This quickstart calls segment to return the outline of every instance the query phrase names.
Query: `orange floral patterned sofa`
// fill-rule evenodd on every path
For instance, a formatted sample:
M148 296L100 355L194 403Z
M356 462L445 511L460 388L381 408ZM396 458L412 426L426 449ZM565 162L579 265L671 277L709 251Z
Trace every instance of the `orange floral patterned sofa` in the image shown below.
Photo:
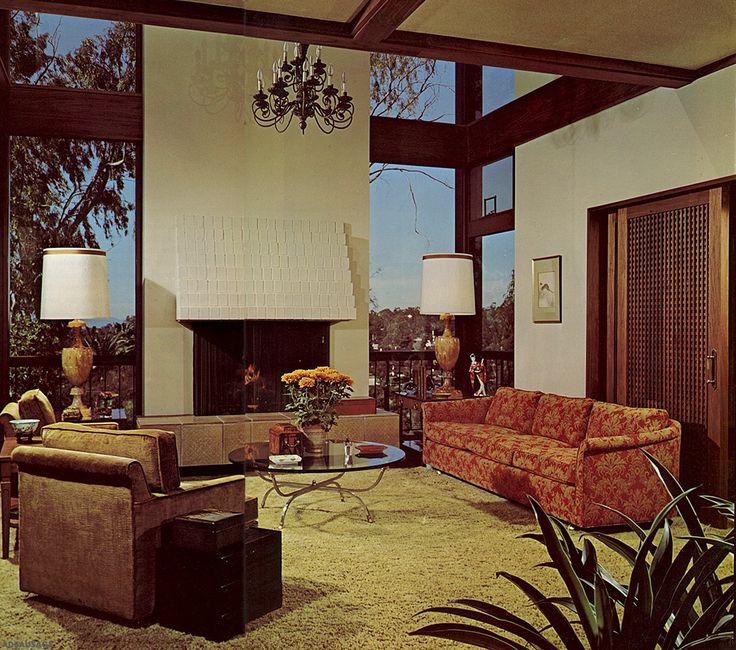
M582 528L621 524L622 518L599 504L620 510L636 521L649 521L670 498L640 449L645 449L663 462L674 475L678 476L681 427L663 409L635 408L583 398L574 398L504 387L499 389L494 397L424 403L424 462L436 469L445 472L518 502L528 504L527 495L533 496L551 514Z

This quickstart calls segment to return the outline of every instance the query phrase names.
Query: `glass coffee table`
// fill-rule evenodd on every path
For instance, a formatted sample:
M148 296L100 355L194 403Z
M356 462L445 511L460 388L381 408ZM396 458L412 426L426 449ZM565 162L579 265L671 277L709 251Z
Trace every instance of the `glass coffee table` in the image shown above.
M379 444L366 441L353 442L350 451L344 442L325 442L325 455L318 457L304 457L299 464L278 464L270 462L268 443L250 443L229 453L229 461L242 467L244 472L255 471L260 478L272 485L264 494L261 501L261 507L265 507L268 496L273 492L287 499L281 513L279 529L283 529L285 517L291 504L299 497L315 491L337 492L343 502L346 495L357 499L363 507L368 522L372 524L373 518L366 504L357 493L367 492L379 484L387 468L405 459L405 454L401 449L384 444L380 453L370 454L360 453L357 447L361 445L374 445ZM339 482L347 473L379 469L379 474L373 483L367 487L359 488L347 488ZM313 479L309 482L297 481L293 477L304 474L326 474L337 474L320 480Z

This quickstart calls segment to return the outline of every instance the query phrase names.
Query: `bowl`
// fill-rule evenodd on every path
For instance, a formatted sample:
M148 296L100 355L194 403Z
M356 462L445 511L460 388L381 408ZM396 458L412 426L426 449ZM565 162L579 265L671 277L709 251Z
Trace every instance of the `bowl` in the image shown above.
M17 438L26 437L30 438L35 434L40 423L40 419L19 419L17 420L10 420L9 423Z

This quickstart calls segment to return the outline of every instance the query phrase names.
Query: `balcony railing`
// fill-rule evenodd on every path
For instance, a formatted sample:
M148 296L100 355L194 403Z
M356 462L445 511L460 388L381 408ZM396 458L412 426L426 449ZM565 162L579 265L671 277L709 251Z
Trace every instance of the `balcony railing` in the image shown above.
M397 410L393 398L394 393L402 391L412 380L416 370L423 367L435 386L440 384L442 372L436 361L435 354L432 350L421 351L401 350L379 351L372 350L369 354L369 385L370 395L375 398L378 406L387 410ZM485 359L487 374L486 388L489 394L501 385L513 386L514 363L512 351L484 351L480 356ZM459 363L455 370L456 378L462 367ZM455 381L459 386L462 382Z

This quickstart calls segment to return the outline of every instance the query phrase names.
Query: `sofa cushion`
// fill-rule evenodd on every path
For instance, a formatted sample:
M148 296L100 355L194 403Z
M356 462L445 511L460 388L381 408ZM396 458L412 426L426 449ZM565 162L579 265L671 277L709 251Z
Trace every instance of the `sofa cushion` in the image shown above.
M497 390L486 415L485 423L514 430L521 433L529 434L532 430L532 424L536 408L542 393L537 391L529 391L507 387L502 387Z
M561 396L553 394L543 394L539 400L532 425L532 434L558 440L575 447L585 438L590 412L594 401L589 398L576 398Z
M514 452L525 444L528 435L519 433L513 430L491 425L477 425L477 429L467 439L467 449L479 456L511 466Z
M19 408L20 418L25 419L36 419L40 420L40 426L56 423L56 419L53 408L45 394L39 389L32 389L24 393L21 397L18 404Z
M671 420L666 410L653 408L637 408L604 402L596 402L591 410L586 437L590 438L616 436L622 435L627 436L634 435L642 431L656 431L666 428Z
M554 439L538 436L528 436L526 444L515 451L512 463L517 468L563 483L574 485L577 453L577 448L568 446Z
M474 423L452 422L435 422L424 427L424 436L429 439L441 444L448 446L462 449L466 448L467 442L471 435L475 433L479 427L484 426Z
M151 429L124 431L91 427L69 422L61 422L43 427L43 438L44 446L53 448L104 454L136 459L141 463L150 489L156 492L169 493L180 487L180 479L177 461L175 435L170 432Z

